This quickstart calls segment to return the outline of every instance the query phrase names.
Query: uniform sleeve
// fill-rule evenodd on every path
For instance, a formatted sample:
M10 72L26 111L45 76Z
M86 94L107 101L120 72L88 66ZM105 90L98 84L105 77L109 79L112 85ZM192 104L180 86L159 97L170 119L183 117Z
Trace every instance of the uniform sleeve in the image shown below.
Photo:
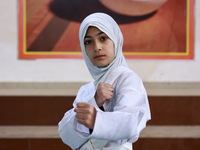
M73 149L77 149L78 148L86 142L87 142L89 134L89 129L85 127L85 126L78 123L76 117L75 118L76 113L74 111L75 106L76 108L76 104L78 101L82 101L82 98L85 86L84 86L80 88L75 100L73 104L73 106L74 108L66 112L64 116L60 122L59 121L58 128L58 132L63 142L69 146Z
M59 125L58 132L63 142L69 146L73 149L79 148L80 146L88 140L87 137L88 136L87 133L81 132L75 129L74 126L75 121L76 123L75 118L75 114L74 109L69 110L71 111L66 112L63 118L60 122L59 121L58 127Z
M117 140L121 140L121 144L126 143L124 142L129 142L133 143L134 142L138 139L140 131L146 126L146 122L150 119L150 113L148 101L147 97L146 92L141 81L138 77L134 77L130 76L121 80L117 88L113 98L112 99L112 103L113 107L112 112L106 112L98 111L97 109L97 112L94 129L91 138L103 139L108 140L114 141Z

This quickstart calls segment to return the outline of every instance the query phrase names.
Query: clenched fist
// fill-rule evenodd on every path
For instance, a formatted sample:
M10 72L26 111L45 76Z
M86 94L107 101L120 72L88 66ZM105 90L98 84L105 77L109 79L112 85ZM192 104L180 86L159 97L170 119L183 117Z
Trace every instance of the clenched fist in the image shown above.
M96 110L94 106L92 104L84 102L79 102L78 101L77 106L74 110L76 112L76 116L77 120L80 124L82 124L91 129L95 128L94 127L96 116Z
M98 84L97 90L95 96L96 104L97 102L98 107L102 107L106 100L110 100L112 97L114 90L114 88L110 85L102 82Z

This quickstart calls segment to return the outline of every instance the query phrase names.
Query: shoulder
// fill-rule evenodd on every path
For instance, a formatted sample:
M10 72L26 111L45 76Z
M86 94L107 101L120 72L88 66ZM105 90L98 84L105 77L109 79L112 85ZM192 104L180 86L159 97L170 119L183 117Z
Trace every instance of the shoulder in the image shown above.
M132 70L126 67L122 67L118 69L122 70L119 72L121 72L117 79L118 79L118 82L122 82L123 83L125 81L129 81L130 79L131 83L134 82L139 82L137 81L141 82L142 81L140 77Z
M142 94L145 94L146 92L145 88L144 87L142 79L138 76L139 75L135 73L135 72L128 68L124 69L122 74L118 77L118 79L116 83L116 88L117 86L119 90L122 89L133 89Z

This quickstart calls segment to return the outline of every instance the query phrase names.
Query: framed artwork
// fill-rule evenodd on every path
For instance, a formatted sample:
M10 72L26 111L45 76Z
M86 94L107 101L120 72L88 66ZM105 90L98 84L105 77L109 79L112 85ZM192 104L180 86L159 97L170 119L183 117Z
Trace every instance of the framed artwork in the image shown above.
M72 0L18 0L19 11L18 15L19 29L18 39L19 45L19 59L58 58L70 58L74 59L79 58L83 58L78 37L80 24L85 17L90 14L96 12L103 12L108 14L114 18L119 25L120 28L124 37L123 54L128 59L193 59L194 55L194 10L195 0L148 0L144 1L132 0Z

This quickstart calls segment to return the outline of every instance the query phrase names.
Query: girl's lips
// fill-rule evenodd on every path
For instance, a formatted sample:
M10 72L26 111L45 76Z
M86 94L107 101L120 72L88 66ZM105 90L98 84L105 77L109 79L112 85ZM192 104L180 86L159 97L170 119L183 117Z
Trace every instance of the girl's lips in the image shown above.
M96 59L101 59L105 57L105 55L99 55L97 56L93 57Z

